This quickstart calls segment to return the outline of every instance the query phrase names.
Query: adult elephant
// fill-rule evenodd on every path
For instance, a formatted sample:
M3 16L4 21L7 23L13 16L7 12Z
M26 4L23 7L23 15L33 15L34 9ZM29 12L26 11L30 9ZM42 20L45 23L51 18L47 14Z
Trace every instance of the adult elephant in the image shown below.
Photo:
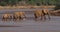
M46 17L47 14L49 20L50 20L50 16L51 14L49 10L47 9L43 9L44 15ZM45 18L45 19L46 19L47 18Z
M45 19L43 10L38 10L34 11L35 20L36 20L41 17L41 20L43 20L43 17Z

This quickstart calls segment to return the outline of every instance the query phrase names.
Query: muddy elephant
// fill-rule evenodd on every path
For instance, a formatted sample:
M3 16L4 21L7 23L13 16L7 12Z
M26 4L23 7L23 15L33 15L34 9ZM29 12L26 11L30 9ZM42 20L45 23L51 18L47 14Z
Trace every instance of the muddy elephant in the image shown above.
M13 20L22 20L26 18L25 13L26 12L14 12L13 16Z
M43 11L46 18L46 14L47 15L49 20L50 20L50 16L51 14L49 10L47 9L43 9Z
M12 15L7 13L2 15L2 20L7 21L7 20L11 20L12 19Z
M44 15L43 10L37 10L35 11L34 12L35 20L36 20L41 17L41 19L42 21L44 17L45 19Z

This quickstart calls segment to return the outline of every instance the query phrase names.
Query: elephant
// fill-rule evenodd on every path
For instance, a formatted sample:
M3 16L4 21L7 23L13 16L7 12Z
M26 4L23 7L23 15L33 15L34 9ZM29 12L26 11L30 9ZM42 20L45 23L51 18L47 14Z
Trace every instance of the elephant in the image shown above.
M50 20L50 16L51 14L49 10L47 9L43 9L43 11L45 15L45 18L47 14L48 16L49 21Z
M15 12L13 15L13 20L21 20L22 18L22 21L25 17L26 19L25 12Z
M7 13L6 13L2 15L2 20L7 21L7 20L11 20L12 19L12 15Z
M44 14L43 10L35 10L34 12L35 20L37 20L40 16L42 21L42 18L43 20Z

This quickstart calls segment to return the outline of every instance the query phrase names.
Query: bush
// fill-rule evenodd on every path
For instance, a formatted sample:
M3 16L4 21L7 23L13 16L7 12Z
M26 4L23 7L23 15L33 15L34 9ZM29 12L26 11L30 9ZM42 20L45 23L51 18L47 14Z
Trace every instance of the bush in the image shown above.
M8 4L5 2L0 2L1 7L2 6L6 6Z
M57 6L53 9L57 10L60 9L60 5L58 4L55 5Z
M36 3L37 6L40 6L40 3Z

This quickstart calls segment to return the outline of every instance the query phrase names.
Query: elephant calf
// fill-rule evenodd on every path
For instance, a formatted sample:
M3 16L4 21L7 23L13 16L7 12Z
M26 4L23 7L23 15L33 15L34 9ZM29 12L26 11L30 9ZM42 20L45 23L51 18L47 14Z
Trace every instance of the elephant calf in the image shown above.
M2 20L7 21L7 20L11 20L12 18L11 14L6 14L8 13L2 15Z
M25 17L26 19L25 12L15 12L13 15L13 20L21 20L22 18L22 21Z

